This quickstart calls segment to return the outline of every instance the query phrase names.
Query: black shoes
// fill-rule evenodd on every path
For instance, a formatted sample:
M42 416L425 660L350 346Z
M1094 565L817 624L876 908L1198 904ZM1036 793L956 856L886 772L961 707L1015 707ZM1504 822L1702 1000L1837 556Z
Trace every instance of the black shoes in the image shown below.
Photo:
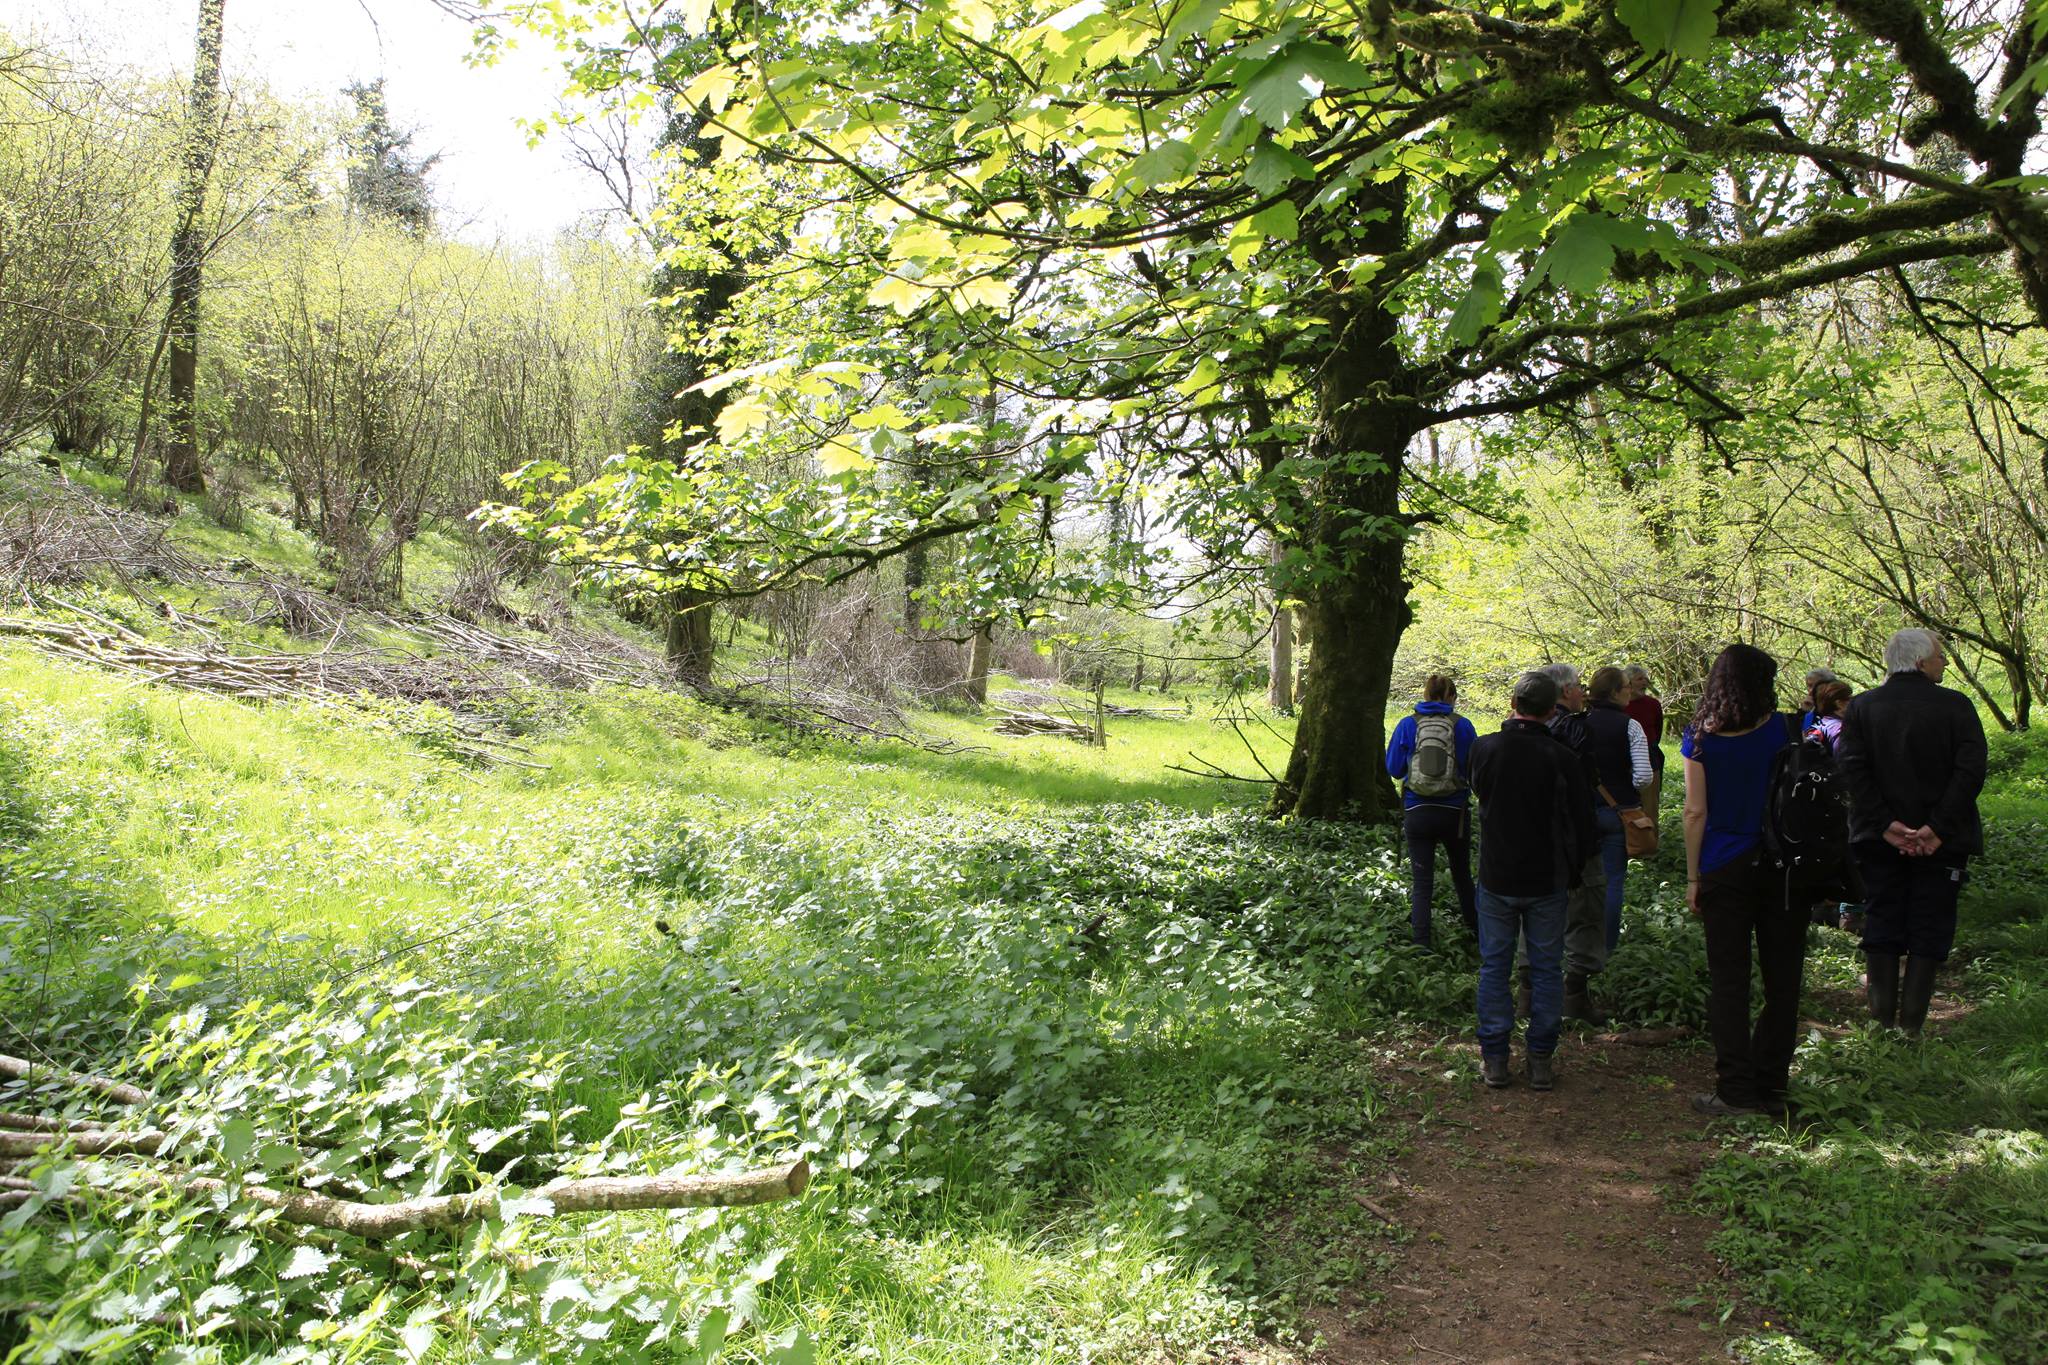
M1505 1054L1500 1055L1482 1055L1482 1077L1487 1087L1495 1089L1507 1088L1512 1082L1509 1057Z
M1866 950L1866 981L1867 996L1871 1017L1880 1027L1889 1028L1896 1023L1900 993L1900 958L1899 954Z
M1690 1105L1696 1112L1711 1118L1736 1118L1766 1115L1769 1111L1760 1107L1730 1103L1714 1092L1694 1094Z
M1546 1092L1554 1088L1554 1072L1553 1057L1546 1055L1540 1056L1531 1054L1527 1059L1527 1073L1529 1086L1533 1091Z

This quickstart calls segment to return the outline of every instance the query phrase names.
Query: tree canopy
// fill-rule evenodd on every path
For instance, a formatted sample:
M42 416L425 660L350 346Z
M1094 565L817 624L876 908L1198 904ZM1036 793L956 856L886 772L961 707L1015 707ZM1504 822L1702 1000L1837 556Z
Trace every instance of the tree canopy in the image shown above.
M566 555L732 595L858 569L942 537L976 539L1014 573L987 576L987 591L1010 602L1133 594L1183 600L1207 583L1271 575L1312 642L1299 737L1276 807L1312 816L1380 812L1392 796L1375 771L1393 652L1410 617L1406 548L1415 530L1452 510L1495 505L1490 479L1410 458L1422 432L1586 404L1613 388L1698 422L1740 410L1722 391L1760 308L1824 285L1965 258L2006 257L2037 322L2048 310L2048 239L2027 158L2038 137L2043 25L2006 8L1900 0L1837 0L1820 6L1663 0L1469 7L1443 3L963 3L887 9L692 3L608 31L605 4L529 6L521 14L579 48L578 82L630 100L661 89L700 109L732 158L715 185L722 218L775 242L726 316L727 403L684 461L625 460L559 498L552 467L528 470L528 506L504 514ZM1057 518L1122 498L1142 499L1185 551L1110 566L1042 553ZM708 193L703 177L675 207L684 252L722 247L686 228ZM1285 549L1270 568L1252 541L1265 531Z

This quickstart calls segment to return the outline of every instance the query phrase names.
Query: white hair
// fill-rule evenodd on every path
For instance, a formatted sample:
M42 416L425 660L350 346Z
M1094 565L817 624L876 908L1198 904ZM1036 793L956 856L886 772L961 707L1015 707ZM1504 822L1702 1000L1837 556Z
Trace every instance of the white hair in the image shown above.
M1918 670L1921 664L1941 650L1941 641L1933 631L1921 628L1906 628L1898 631L1889 639L1884 651L1884 663L1887 674L1905 673Z
M1645 667L1639 664L1629 664L1623 670L1625 679L1631 683L1648 683L1649 675Z
M1820 684L1838 681L1838 677L1831 669L1824 667L1816 667L1805 673L1804 680L1810 688Z
M1561 690L1566 687L1578 684L1580 680L1579 670L1573 665L1566 663L1552 663L1535 670L1551 678Z

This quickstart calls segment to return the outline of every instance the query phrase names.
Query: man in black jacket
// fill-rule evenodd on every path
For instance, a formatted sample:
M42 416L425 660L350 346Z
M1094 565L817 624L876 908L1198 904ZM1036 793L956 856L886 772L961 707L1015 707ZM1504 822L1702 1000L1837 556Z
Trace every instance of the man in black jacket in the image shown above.
M1562 959L1568 889L1576 882L1597 839L1589 786L1580 760L1545 727L1558 702L1558 686L1542 673L1528 673L1517 681L1512 696L1513 714L1499 732L1476 740L1471 754L1471 787L1479 802L1481 824L1477 898L1481 960L1476 1001L1484 1081L1493 1088L1510 1084L1509 1052L1516 1014L1509 987L1518 938L1525 937L1532 980L1532 1004L1526 1039L1529 1084L1542 1091L1554 1085L1553 1057L1561 1027L1563 987Z
M1977 710L1961 692L1938 685L1946 664L1941 640L1929 630L1907 629L1894 634L1885 651L1887 682L1854 698L1847 709L1836 753L1850 799L1850 841L1866 890L1865 946L1869 1009L1878 1023L1919 1035L1931 999L1936 971L1952 947L1967 858L1983 848L1976 800L1986 774L1986 741Z

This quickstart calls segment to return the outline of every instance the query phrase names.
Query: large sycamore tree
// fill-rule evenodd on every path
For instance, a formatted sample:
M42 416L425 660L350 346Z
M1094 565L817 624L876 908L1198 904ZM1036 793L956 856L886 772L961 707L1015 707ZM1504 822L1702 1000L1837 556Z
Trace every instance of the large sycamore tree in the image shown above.
M1380 816L1394 801L1378 765L1393 657L1410 615L1405 549L1417 525L1488 490L1410 454L1428 430L1601 399L1714 411L1726 376L1752 361L1725 339L1777 299L1845 279L1966 257L2002 256L2036 319L2048 316L2048 220L2029 169L2048 37L2017 7L1914 0L1620 0L1590 3L1217 0L968 0L885 4L695 2L626 15L620 42L598 42L607 6L549 4L525 15L579 43L578 79L629 96L658 84L701 110L728 150L773 164L786 245L739 303L754 362L724 378L730 400L681 475L625 464L558 499L540 468L515 519L586 562L625 562L732 593L851 571L925 543L1053 522L1055 509L1107 484L1147 500L1217 564L1270 568L1312 648L1294 749L1274 809L1304 817Z

